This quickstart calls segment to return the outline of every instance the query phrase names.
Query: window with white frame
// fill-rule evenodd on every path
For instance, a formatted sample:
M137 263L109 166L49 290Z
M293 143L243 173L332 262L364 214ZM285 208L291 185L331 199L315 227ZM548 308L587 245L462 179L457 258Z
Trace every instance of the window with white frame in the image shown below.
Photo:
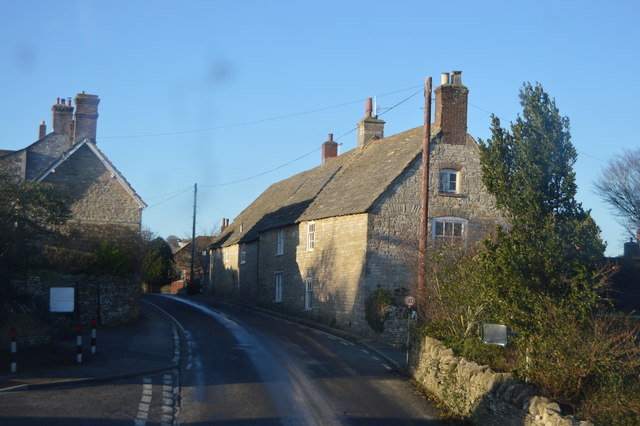
M445 193L456 194L460 192L459 187L459 171L454 169L441 169L439 175L439 193Z
M240 264L245 264L246 262L246 252L244 248L243 247L240 253Z
M280 229L277 234L276 255L283 255L284 253L284 242L285 240L284 229Z
M307 224L307 251L312 251L314 250L315 242L315 222L311 222Z
M452 217L442 217L433 219L432 228L432 234L434 241L454 243L463 243L466 239L467 220L462 218Z
M311 310L312 308L313 292L313 280L310 276L305 279L305 310Z
M278 303L282 302L282 298L283 278L283 273L281 272L277 272L274 274L275 282L274 280L275 285L274 292L275 293L274 298L274 302Z

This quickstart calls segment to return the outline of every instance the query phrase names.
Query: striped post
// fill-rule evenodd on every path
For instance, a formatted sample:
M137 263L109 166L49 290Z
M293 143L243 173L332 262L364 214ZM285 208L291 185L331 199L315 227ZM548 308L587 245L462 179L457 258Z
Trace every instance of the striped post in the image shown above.
M11 339L10 348L10 367L11 373L17 373L17 361L16 357L17 351L17 332L15 327L11 327L10 334Z
M77 345L77 352L76 359L77 363L82 363L82 341L81 326L77 324L76 328L77 334L77 341L76 339Z
M91 324L92 324L91 335L91 353L94 354L96 353L96 327L97 321L96 319L92 319Z

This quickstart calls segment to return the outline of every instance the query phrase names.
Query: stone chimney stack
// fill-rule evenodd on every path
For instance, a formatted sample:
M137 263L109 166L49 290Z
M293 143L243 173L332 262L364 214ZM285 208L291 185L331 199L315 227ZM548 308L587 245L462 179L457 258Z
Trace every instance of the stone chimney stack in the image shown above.
M333 134L329 132L328 136L328 140L322 144L322 164L323 164L330 159L336 157L338 154L338 143L333 140Z
M372 112L372 98L367 98L366 116L358 124L358 146L362 147L367 143L373 140L384 138L384 121L378 119L374 112Z
M73 126L72 122L73 108L70 101L68 106L65 100L66 99L56 98L56 104L52 106L52 130L58 134L71 137L73 133Z
M100 101L99 97L96 95L92 95L81 92L75 98L76 109L75 116L75 128L74 141L76 142L88 137L92 142L96 143L96 136L98 112L98 105Z
M39 127L39 134L38 139L41 139L46 136L46 126L45 121L41 121Z
M435 124L440 127L442 134L442 143L457 145L462 145L466 144L467 124L468 88L462 84L461 75L462 71L453 71L449 74L445 73L441 73L441 85L435 89L436 96L435 111Z

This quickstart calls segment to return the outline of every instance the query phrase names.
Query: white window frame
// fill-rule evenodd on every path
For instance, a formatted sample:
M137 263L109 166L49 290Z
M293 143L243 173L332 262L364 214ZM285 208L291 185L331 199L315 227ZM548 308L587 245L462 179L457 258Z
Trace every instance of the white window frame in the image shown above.
M283 279L283 273L281 272L275 272L274 275L274 302L277 303L281 303L282 301Z
M458 241L466 244L468 221L467 219L456 217L449 216L445 217L437 217L432 220L432 239L435 241L447 241L451 243ZM460 227L460 236L456 235L456 230L458 224ZM439 233L438 224L443 224Z
M448 168L440 169L439 176L439 192L449 194L460 194L460 171L455 169ZM452 186L452 181L451 176L454 176L455 181Z
M308 311L312 310L313 302L313 279L312 277L308 277L304 280L305 284L305 310Z
M315 222L309 222L307 225L307 240L306 251L313 251L315 246Z
M246 264L246 250L243 248L242 247L240 254L240 264Z
M277 233L276 250L276 256L279 256L284 255L284 248L285 238L284 229L279 229Z

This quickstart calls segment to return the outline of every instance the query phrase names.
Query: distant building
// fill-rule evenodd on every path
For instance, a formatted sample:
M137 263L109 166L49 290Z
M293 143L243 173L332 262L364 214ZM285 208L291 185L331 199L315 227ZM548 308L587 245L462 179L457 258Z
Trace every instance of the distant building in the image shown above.
M416 277L420 206L423 126L388 137L384 136L384 122L376 117L368 106L366 116L358 123L358 147L337 156L337 144L330 136L322 146L321 165L272 185L227 226L211 246L208 292L315 319L363 334L372 333L365 319L365 301L378 287L397 293L406 293L413 286ZM442 84L436 88L435 116L430 143L429 230L432 240L466 244L484 235L502 220L493 199L482 184L478 147L475 141L467 132L468 89L461 82L461 71L443 75Z
M39 125L38 140L25 148L17 151L0 151L0 171L7 173L23 181L47 182L62 187L71 201L72 218L69 225L113 225L124 226L140 231L142 210L147 206L117 169L97 147L96 136L99 98L95 95L86 94L82 92L75 96L75 115L71 99L66 100L58 98L52 108L52 132L47 134L44 122Z

